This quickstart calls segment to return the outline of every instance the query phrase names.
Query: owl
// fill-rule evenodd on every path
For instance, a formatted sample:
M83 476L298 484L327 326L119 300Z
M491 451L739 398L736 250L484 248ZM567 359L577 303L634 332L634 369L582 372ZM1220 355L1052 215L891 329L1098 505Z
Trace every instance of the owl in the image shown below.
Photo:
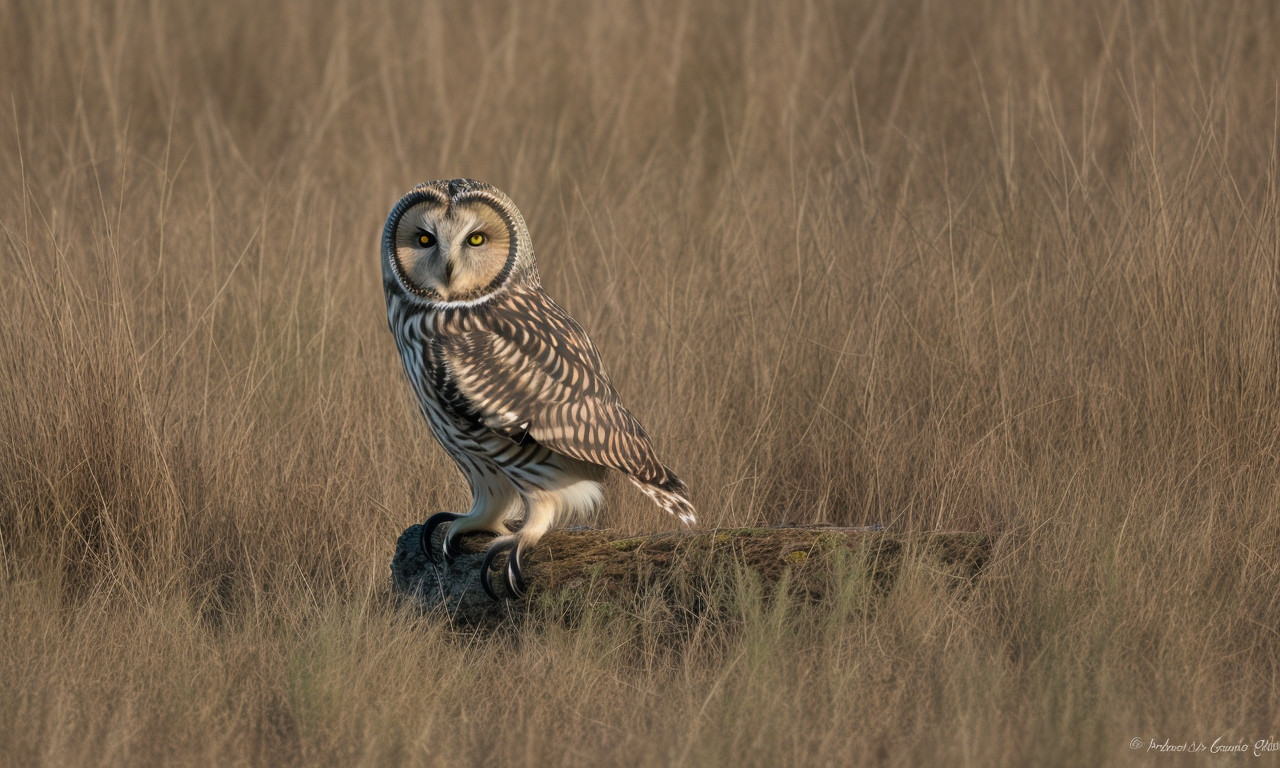
M523 597L522 556L550 529L589 520L603 502L601 480L608 469L620 471L663 509L687 526L695 525L695 511L684 482L658 458L650 438L638 420L623 406L586 331L541 288L530 237L520 212L502 191L468 178L422 183L399 200L390 212L383 233L381 259L389 325L414 394L431 431L468 481L474 502L467 513L440 512L428 518L420 536L424 554L433 561L432 534L442 523L451 523L442 539L441 554L448 560L455 556L458 537L475 532L498 533L482 560L481 585L490 598L499 599L490 578L497 556L506 552L505 581L508 593ZM507 523L524 520L514 533Z

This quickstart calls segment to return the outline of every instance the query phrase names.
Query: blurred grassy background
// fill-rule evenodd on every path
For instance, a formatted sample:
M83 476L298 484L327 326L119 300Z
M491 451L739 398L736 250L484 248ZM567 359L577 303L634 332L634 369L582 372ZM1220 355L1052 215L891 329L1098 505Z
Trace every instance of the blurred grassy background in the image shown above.
M1130 738L1245 742L1280 735L1280 366L1280 207L1277 203L1280 9L1270 2L689 2L304 3L5 0L0 11L0 596L0 759L13 764L898 764L1004 765L1144 762ZM467 489L418 417L386 327L378 263L379 230L390 205L415 182L461 175L507 190L528 220L547 290L591 331L623 396L691 487L706 525L824 522L988 531L999 543L982 588L962 599L920 562L873 611L855 575L834 604L809 610L765 601L744 583L734 621L672 647L644 613L577 628L470 640L387 607L387 563L398 531L434 511L464 507ZM602 524L639 531L669 525L638 492L614 481Z

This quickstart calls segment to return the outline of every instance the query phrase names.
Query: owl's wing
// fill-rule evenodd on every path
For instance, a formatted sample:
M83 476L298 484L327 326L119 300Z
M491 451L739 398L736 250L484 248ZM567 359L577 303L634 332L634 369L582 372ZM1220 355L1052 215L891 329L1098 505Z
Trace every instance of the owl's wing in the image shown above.
M540 290L514 292L489 305L482 326L444 340L445 360L455 387L475 416L490 428L516 439L530 438L555 451L577 459L624 472L643 487L650 486L685 497L685 485L658 459L650 438L638 421L623 405L605 373L598 353L582 327Z

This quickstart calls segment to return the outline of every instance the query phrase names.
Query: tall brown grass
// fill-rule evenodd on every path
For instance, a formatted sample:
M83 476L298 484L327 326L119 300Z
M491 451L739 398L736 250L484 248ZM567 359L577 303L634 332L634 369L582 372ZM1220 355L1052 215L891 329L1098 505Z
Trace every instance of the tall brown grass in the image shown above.
M691 2L304 3L7 0L0 9L0 716L0 754L9 765L299 764L734 765L1151 763L1148 741L1236 743L1280 738L1280 213L1278 197L1280 13L1272 2ZM923 561L873 604L854 572L833 604L810 609L764 598L744 581L731 621L675 644L644 614L478 639L387 605L388 559L398 531L434 511L462 507L466 489L417 416L386 328L378 265L379 228L393 201L418 180L457 176L482 178L508 191L527 216L547 289L592 332L623 395L691 486L706 525L821 521L990 532L998 546L983 581L966 596L943 588ZM668 526L637 492L613 482L602 525L640 530Z

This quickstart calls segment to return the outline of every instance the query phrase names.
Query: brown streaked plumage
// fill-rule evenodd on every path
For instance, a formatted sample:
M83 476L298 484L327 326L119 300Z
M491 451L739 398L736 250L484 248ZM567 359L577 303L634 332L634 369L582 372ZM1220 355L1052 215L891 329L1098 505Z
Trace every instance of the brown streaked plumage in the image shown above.
M598 352L582 328L542 290L523 218L504 193L479 182L462 179L421 184L400 200L389 215L383 237L383 270L389 322L413 389L432 431L469 481L474 497L469 514L438 513L424 525L423 548L430 557L431 531L443 522L452 521L441 548L448 558L458 535L480 530L501 533L487 554L482 586L491 594L487 570L498 553L510 551L505 578L512 594L523 593L519 556L551 527L595 512L602 498L599 482L605 469L622 471L661 507L689 526L696 522L684 483L659 460L647 432L624 406L605 373ZM519 532L510 534L504 521L524 517Z

